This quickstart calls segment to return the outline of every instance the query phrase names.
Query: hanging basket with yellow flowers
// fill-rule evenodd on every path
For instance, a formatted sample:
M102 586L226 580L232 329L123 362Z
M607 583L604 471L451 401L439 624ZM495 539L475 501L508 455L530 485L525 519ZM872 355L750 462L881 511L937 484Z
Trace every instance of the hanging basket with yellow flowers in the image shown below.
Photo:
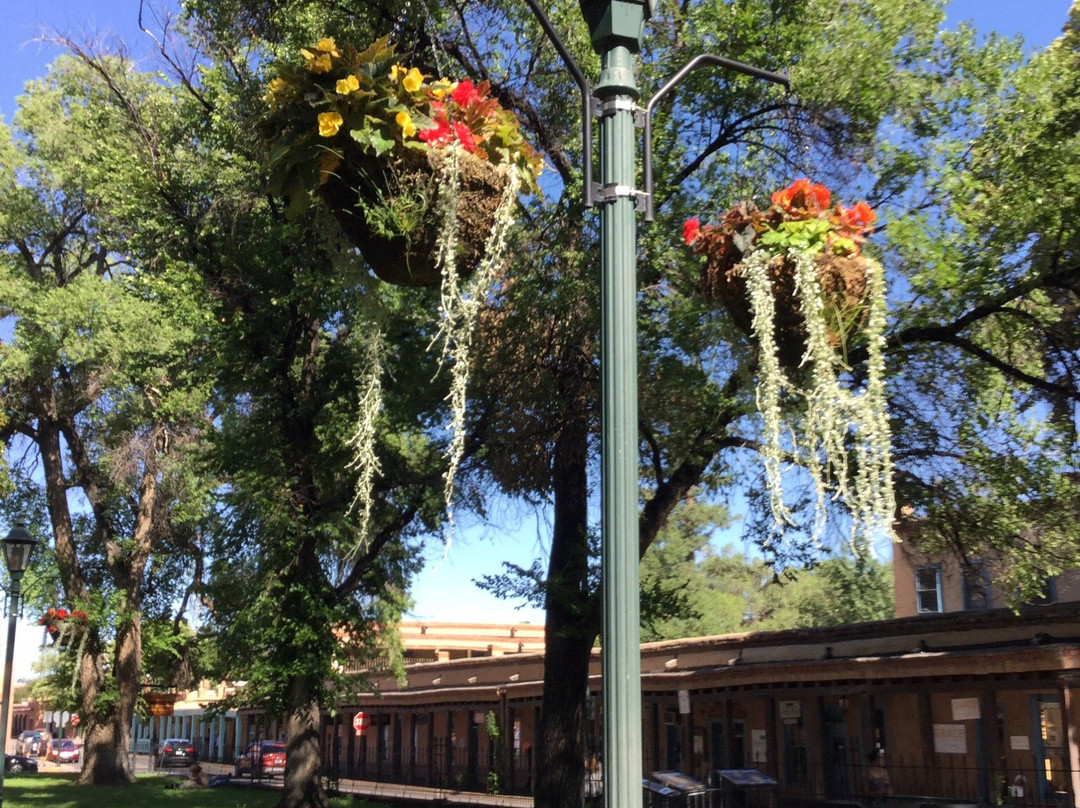
M483 256L490 232L503 207L516 204L516 189L537 192L541 158L523 137L516 116L491 97L489 82L439 80L400 62L386 36L362 51L325 37L310 49L301 49L302 63L279 63L265 98L270 108L261 123L270 154L270 191L288 197L292 214L301 211L315 195L325 203L380 279L405 286L438 286L445 269L438 260L447 227L455 232L453 268L461 279L469 277Z

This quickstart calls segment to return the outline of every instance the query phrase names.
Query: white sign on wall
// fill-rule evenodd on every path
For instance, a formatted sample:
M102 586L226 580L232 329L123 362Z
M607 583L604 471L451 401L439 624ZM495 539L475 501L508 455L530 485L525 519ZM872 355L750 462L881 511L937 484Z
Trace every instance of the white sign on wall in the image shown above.
M1030 742L1028 736L1024 735L1014 735L1010 737L1010 748L1013 750L1022 751L1026 751L1030 750Z
M966 754L967 750L966 741L966 728L964 724L933 724L933 735L935 752L941 754Z
M786 722L791 721L796 721L802 717L801 701L797 700L783 700L778 702L778 709L780 718Z
M767 736L765 730L755 730L751 730L752 748L752 760L756 763L763 763L767 762Z
M678 696L679 712L683 715L687 715L691 713L689 691L687 690L678 690Z
M978 698L959 698L951 700L952 712L953 721L973 720L978 719L980 715L979 702Z

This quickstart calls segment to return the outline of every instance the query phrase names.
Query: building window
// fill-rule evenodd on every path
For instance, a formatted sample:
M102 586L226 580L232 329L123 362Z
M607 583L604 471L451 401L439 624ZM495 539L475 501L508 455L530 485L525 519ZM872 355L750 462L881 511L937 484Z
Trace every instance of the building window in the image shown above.
M1052 577L1045 577L1041 583L1041 588L1040 593L1023 601L1031 605L1049 605L1057 602L1056 583L1056 579Z
M915 572L917 605L918 613L938 613L943 611L941 592L941 570L939 565L925 565L917 568Z
M989 572L982 560L974 560L965 563L963 569L963 594L965 610L971 610L986 609L992 606L992 598Z

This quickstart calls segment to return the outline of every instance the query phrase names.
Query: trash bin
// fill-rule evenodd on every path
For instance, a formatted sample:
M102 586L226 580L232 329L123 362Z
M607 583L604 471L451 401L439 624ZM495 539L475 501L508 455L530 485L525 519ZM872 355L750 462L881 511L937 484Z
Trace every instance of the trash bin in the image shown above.
M719 787L720 795L719 808L775 808L777 801L778 782L757 769L737 769L735 770L717 770L715 780Z
M678 803L679 796L678 792L660 783L647 778L643 778L643 808L679 808Z
M669 791L673 792L671 806L681 808L712 808L712 790L703 782L689 775L675 771L657 771L650 774L648 780Z

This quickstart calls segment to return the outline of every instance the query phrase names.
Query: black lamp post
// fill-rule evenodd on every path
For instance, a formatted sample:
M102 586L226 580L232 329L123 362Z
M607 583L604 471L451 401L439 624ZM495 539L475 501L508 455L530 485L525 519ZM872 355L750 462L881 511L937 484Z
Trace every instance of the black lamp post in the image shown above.
M21 591L20 587L21 579L27 568L34 548L37 542L26 528L25 522L18 520L3 540L4 559L10 575L7 642L5 655L2 703L0 710L0 742L3 746L5 760L0 766L0 808L3 806L3 787L6 764L6 755L8 736L8 717L11 711L12 674L15 639Z

